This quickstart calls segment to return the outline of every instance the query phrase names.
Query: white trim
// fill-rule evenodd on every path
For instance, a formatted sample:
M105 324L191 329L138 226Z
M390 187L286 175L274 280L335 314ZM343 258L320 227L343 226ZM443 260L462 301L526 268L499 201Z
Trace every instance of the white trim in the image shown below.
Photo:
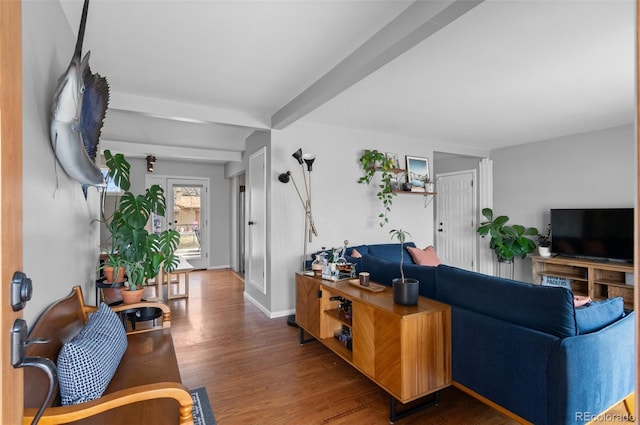
M248 293L245 291L243 294L244 298L250 302L258 308L262 312L271 319L283 317L286 317L295 313L295 309L285 310L280 311L276 312L271 312L266 308L262 305L254 298Z
M479 220L478 225L482 220L482 209L487 208L493 208L493 163L491 159L487 158L483 158L479 165ZM485 274L493 275L495 271L494 264L494 257L486 238L481 238L478 234L479 246L479 257L478 259L479 265L478 271Z
M161 185L165 193L167 200L167 207L169 207L168 203L169 193L169 181L172 180L179 182L183 182L187 185L192 182L197 182L197 184L202 184L205 193L201 193L201 212L204 211L206 215L200 218L206 220L203 226L201 222L201 228L205 228L204 241L201 246L201 261L206 269L209 269L209 265L212 260L210 235L213 224L211 217L211 198L210 193L211 181L211 177L185 176L149 174L148 173L145 176L145 187L149 187L155 181L162 181ZM166 212L164 217L162 217L163 223L163 228L167 228Z
M436 174L435 178L436 184L439 178L471 174L472 186L472 211L474 214L473 226L477 229L478 223L477 219L478 217L478 197L476 187L478 183L478 174L476 169L467 169L458 171ZM472 267L472 271L477 271L479 266L478 262L477 237L474 237L471 243L472 250L471 255L473 264ZM439 219L438 209L436 206L434 216L434 231L438 226ZM435 237L435 238L437 242L437 237Z
M248 171L246 185L247 190L245 194L245 202L248 202L249 207L248 210L249 214L244 215L247 221L256 219L251 216L254 201L251 197L252 189L252 179L251 175L252 169L252 161L259 156L263 157L262 177L263 183L262 191L265 195L264 202L262 206L265 216L265 222L262 228L264 233L261 238L265 245L261 248L264 254L262 267L264 273L261 287L252 280L252 266L253 261L250 254L254 248L251 245L251 240L250 233L255 230L255 226L249 231L245 232L246 243L245 246L250 255L247 256L246 279L250 285L266 295L267 293L267 234L266 236L267 228L266 218L267 210L267 175L266 171L267 165L267 150L265 146L258 150L249 156L247 171Z

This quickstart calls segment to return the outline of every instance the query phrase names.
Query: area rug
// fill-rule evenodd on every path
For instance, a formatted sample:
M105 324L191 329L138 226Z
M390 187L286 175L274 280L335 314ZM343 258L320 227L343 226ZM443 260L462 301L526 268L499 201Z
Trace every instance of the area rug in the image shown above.
M190 390L194 402L193 409L193 419L194 425L216 425L216 421L209 400L205 386Z

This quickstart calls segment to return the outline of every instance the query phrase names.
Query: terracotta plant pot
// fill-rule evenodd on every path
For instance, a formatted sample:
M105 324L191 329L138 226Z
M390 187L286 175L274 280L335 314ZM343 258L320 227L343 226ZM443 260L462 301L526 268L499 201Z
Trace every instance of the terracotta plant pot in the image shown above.
M144 288L140 288L135 290L131 290L127 287L121 288L121 292L123 303L128 304L133 304L141 301L143 296Z
M113 267L108 266L103 268L103 272L105 279L105 283L121 282L125 281L124 280L125 269L121 267L119 269L117 275L114 280L115 271L114 273L114 267Z
M395 304L410 306L417 305L419 293L419 281L411 278L405 278L403 283L400 277L392 280L393 288L393 299Z

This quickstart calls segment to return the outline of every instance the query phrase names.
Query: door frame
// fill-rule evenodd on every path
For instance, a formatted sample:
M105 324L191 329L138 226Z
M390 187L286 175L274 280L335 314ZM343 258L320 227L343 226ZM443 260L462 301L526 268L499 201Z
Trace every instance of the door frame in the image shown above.
M247 171L247 177L245 184L247 190L245 194L245 200L247 207L245 215L246 224L245 225L245 255L246 259L245 276L245 282L249 282L251 286L259 291L262 295L267 295L267 242L266 238L267 232L267 176L266 172L267 156L267 148L263 147L249 156ZM263 259L262 264L263 273L261 285L254 282L252 278L253 274L253 259L252 254L253 250L252 241L252 233L256 227L250 227L249 222L256 219L252 214L254 202L252 195L253 191L252 168L252 161L259 156L263 156L262 181L262 187L261 189L264 194L264 205L262 205L262 210L265 216L261 217L263 231L262 240Z
M22 311L12 312L9 288L13 272L23 268L23 186L22 171L23 167L22 148L22 12L20 1L0 1L0 176L0 272L3 288L0 294L2 337L0 337L1 352L0 356L2 383L0 401L0 423L22 423L23 413L23 393L24 389L22 369L14 369L11 364L11 330L15 319L24 317Z
M439 173L435 175L436 184L440 178L467 174L471 174L472 184L472 203L471 201L473 212L473 225L477 228L478 210L478 195L477 191L478 181L478 173L476 169L468 169L453 172ZM477 239L474 231L474 237L469 242L472 254L472 271L478 271L478 262ZM435 224L434 229L438 228L440 213L438 200L436 200L435 212L434 214ZM439 249L438 244L438 235L435 235L436 250Z
M205 230L201 233L203 237L201 244L201 252L204 256L201 260L204 265L204 269L209 269L211 266L211 246L210 242L211 236L211 230L209 226L211 214L211 207L209 191L211 181L210 177L184 176L145 174L145 188L153 184L160 184L164 190L167 201L167 211L162 219L162 228L167 230L168 226L167 214L169 214L169 210L170 205L169 200L169 181L174 180L188 182L201 182L205 188L204 193L201 193L201 218L204 222L204 226L200 223L201 229ZM206 216L202 216L202 210L206 211Z

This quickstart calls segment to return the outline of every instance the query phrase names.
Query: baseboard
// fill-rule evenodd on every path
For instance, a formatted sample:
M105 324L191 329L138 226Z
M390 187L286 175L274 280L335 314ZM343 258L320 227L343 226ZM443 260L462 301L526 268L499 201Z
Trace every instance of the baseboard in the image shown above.
M285 310L276 312L272 312L267 309L254 298L250 296L247 292L243 293L244 298L253 304L268 317L271 319L289 316L295 313L295 309Z
M283 317L287 317L291 315L295 314L295 309L291 309L289 310L280 311L276 312L272 312L269 316L271 319Z
M229 269L230 267L230 265L219 265L217 266L211 266L207 267L207 270L212 270L225 269Z

